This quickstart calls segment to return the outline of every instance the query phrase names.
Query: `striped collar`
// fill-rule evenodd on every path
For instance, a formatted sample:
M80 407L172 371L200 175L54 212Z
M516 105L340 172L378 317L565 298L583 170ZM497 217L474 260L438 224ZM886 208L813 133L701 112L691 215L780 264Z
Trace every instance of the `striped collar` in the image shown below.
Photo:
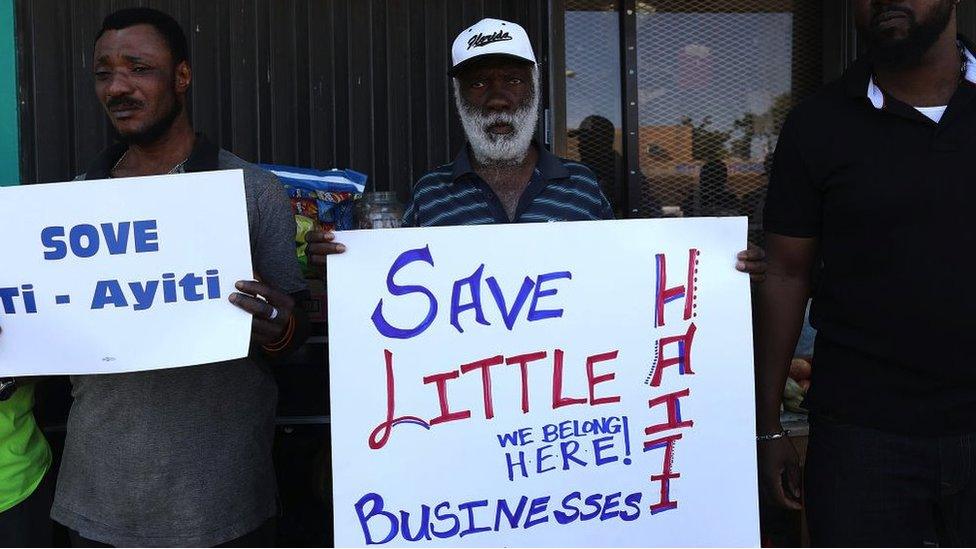
M883 109L885 105L885 98L884 93L879 86L876 85L872 70L868 76L867 97L875 109ZM967 44L962 49L966 59L966 69L964 77L965 81L970 83L976 85L976 59Z

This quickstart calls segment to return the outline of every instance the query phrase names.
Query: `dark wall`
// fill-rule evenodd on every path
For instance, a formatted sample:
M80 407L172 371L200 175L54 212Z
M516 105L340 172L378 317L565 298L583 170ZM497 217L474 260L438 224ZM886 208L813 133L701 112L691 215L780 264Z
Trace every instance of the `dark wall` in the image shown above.
M458 31L485 16L498 17L521 23L530 34L541 62L545 60L546 0L158 0L154 1L60 0L16 0L21 121L22 179L27 183L61 181L71 178L110 140L109 125L94 96L91 63L92 41L104 15L117 8L144 4L170 13L181 23L189 41L194 78L191 91L193 121L197 130L249 161L327 168L351 168L367 173L377 190L395 189L404 200L411 184L431 168L450 160L464 141L454 112L449 78L450 46Z

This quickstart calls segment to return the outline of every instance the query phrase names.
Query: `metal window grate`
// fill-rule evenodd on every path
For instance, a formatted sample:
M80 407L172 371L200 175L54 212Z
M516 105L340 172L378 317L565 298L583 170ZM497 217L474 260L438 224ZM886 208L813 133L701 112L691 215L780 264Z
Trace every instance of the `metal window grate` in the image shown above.
M766 185L766 173L783 119L793 105L817 89L823 82L823 4L806 0L638 0L631 15L618 0L564 0L563 39L564 67L557 62L554 69L565 73L565 112L556 115L565 121L563 134L556 136L557 151L591 166L620 214L628 193L625 174L635 169L639 202L629 206L639 217L725 215L749 215L753 229L759 226ZM624 68L637 72L637 128L637 166L630 166L621 155L622 105L625 97L620 78ZM636 67L621 67L622 18L636 18Z
M783 120L794 103L818 88L822 81L822 5L804 0L643 0L636 3L639 167L642 174L640 212L654 212L660 206L664 214L690 216L749 215L752 230L758 230L765 193L768 169Z
M565 156L580 161L592 169L600 181L604 193L617 211L624 199L625 191L623 175L624 163L621 154L621 115L622 93L621 89L620 28L619 2L611 0L566 0L565 5L565 125L566 129Z

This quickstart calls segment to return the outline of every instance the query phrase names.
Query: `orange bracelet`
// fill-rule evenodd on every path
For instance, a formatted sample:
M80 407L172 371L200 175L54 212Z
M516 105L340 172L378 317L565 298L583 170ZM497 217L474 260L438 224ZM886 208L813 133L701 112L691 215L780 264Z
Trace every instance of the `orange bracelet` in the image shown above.
M265 351L270 353L279 352L289 345L294 335L295 327L295 321L294 316L290 316L289 322L283 335L278 341L267 345L262 345L262 347Z

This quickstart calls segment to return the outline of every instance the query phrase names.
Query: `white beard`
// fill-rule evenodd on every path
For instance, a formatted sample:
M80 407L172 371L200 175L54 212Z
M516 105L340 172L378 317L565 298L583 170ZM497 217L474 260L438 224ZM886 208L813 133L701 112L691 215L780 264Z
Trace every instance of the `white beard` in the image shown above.
M511 114L505 113L484 114L466 103L460 92L460 84L457 78L453 79L455 103L468 141L477 163L487 166L517 165L526 157L534 135L539 114L540 98L540 87L537 67L532 68L533 94L528 103ZM499 123L509 124L514 129L511 134L500 135L488 131L489 127Z

